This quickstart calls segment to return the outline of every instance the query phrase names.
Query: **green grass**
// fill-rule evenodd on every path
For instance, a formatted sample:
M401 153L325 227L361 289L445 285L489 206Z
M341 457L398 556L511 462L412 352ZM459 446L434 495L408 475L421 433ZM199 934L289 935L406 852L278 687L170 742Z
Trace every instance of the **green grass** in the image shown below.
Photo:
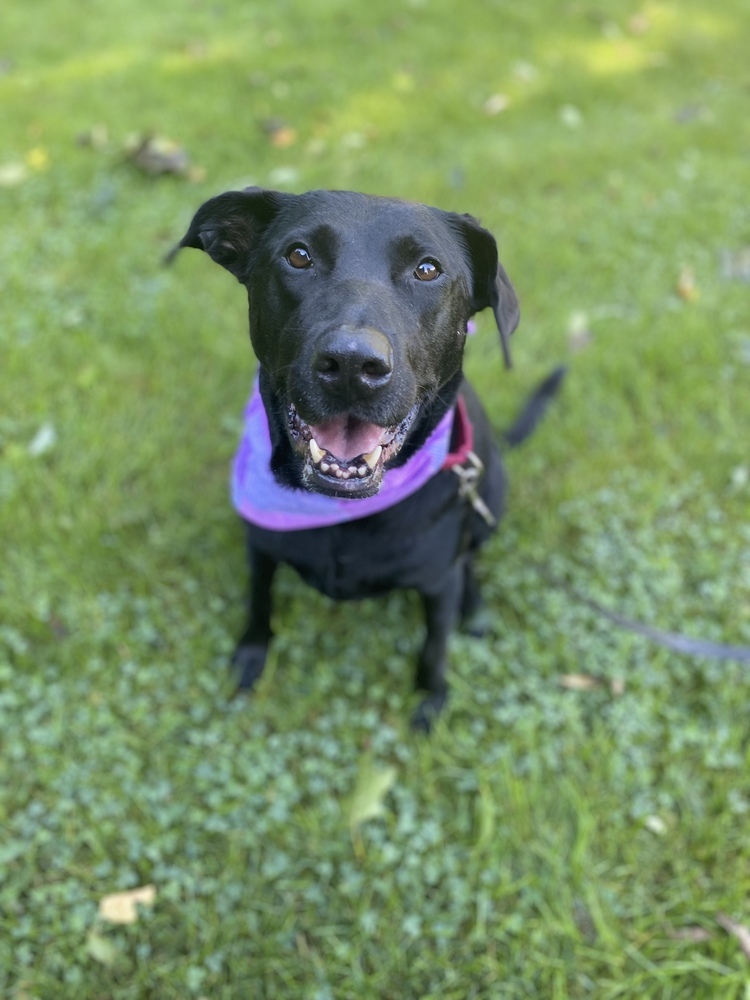
M0 540L0 995L3 1000L181 998L639 998L735 1000L749 995L750 965L716 914L750 924L748 668L675 656L610 625L543 580L537 560L600 602L651 624L725 642L750 644L749 284L727 276L721 260L750 246L747 5L744 1L538 4L411 2L103 2L26 4L10 0L0 14ZM571 366L564 393L533 440L508 458L513 487L508 518L480 564L494 630L482 643L457 636L452 645L452 705L428 742L410 737L411 677L422 624L412 596L338 607L311 593L288 571L278 580L273 664L254 700L230 701L225 663L241 624L245 579L242 533L227 501L227 470L253 368L242 289L200 254L184 253L170 270L159 263L205 197L250 182L296 190L333 186L401 196L476 214L497 236L524 310L507 375L489 316L482 316L466 362L498 429L508 424L534 383L562 360ZM147 177L125 159L127 137L151 132L183 144L198 170L189 177ZM104 894L153 883L157 902L132 925L104 925L96 911ZM296 132L293 146L275 148L260 123L276 117ZM591 690L568 690L560 680L573 673L601 679ZM508 109L490 116L483 106L496 93L508 97Z

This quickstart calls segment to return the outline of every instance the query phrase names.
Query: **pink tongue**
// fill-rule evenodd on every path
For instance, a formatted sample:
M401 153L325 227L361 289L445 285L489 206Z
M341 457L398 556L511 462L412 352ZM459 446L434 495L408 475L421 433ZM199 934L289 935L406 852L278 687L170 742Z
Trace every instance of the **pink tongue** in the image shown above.
M370 453L381 443L386 432L385 428L345 416L311 427L312 434L318 446L342 461L349 461L361 455Z

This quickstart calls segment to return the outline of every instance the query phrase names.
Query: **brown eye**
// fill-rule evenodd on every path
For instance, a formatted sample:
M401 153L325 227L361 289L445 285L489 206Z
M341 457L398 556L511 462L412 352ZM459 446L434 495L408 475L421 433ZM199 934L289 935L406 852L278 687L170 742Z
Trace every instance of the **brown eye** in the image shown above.
M287 253L286 258L289 264L296 269L305 269L312 265L312 259L308 251L302 246L295 246Z
M415 277L422 281L434 281L442 272L437 264L433 259L426 258L418 264L414 272Z

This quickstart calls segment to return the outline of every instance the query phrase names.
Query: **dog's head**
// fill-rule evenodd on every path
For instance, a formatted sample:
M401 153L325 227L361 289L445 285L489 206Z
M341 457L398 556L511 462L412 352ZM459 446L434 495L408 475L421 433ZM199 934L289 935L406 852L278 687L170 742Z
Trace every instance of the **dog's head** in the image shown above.
M469 316L489 306L493 309L509 366L508 339L518 323L518 301L498 257L495 239L472 218L413 203L341 191L317 191L296 195L251 188L214 197L199 209L179 247L201 248L245 285L249 293L251 341L260 364L260 387L269 422L273 447L272 468L280 483L340 497L359 498L377 493L385 469L402 464L425 440L454 401L460 380L463 350Z

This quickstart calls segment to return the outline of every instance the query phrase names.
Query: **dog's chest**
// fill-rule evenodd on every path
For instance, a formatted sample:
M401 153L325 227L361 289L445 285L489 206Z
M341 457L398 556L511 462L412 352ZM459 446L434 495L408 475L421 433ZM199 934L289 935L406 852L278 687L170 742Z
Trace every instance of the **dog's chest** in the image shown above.
M457 499L457 479L450 472L443 472L434 477L428 485L392 508L368 517L329 527L290 532L271 532L248 524L250 541L279 561L292 565L306 582L331 598L343 600L370 597L398 588L429 589L430 583L446 572L466 543L467 508L465 504Z

